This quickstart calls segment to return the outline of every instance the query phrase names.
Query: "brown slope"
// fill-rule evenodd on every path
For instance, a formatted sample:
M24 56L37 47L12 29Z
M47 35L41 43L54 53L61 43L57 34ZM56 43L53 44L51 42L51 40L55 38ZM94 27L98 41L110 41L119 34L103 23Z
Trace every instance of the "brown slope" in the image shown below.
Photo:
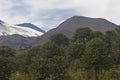
M23 49L31 46L34 45L37 40L37 38L35 37L24 37L20 35L16 34L12 35L4 36L0 36L0 46L7 46L15 50Z
M42 44L48 41L50 36L57 33L62 33L66 35L66 36L70 38L71 36L72 38L72 36L76 29L77 30L79 28L85 27L89 27L90 28L94 31L101 31L102 32L115 29L115 28L117 25L104 19L100 18L91 18L79 16L74 16L70 18L65 21L58 26L58 27L51 30L46 33L37 39L40 41L36 43L39 44L37 43Z

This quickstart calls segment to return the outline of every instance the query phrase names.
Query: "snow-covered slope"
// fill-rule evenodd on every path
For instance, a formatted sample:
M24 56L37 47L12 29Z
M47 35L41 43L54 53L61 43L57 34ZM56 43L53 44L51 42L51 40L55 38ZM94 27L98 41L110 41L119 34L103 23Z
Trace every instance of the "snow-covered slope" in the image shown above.
M16 34L21 35L25 37L35 37L40 36L44 33L42 32L40 32L31 28L23 27L18 26L10 25L0 20L0 36L4 36Z

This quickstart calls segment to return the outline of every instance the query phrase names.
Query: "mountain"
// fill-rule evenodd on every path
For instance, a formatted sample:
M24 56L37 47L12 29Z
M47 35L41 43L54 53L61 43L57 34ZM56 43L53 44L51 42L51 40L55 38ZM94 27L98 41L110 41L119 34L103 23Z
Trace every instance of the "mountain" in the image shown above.
M43 35L39 37L39 42L36 43L38 44L42 44L48 41L50 37L51 36L58 33L62 33L66 35L67 37L71 38L74 32L79 28L88 27L94 31L99 31L104 32L105 31L114 30L117 26L117 25L105 19L99 18L92 18L80 16L74 16L70 18L65 21L58 26L58 27L51 30L47 32Z
M23 23L21 24L15 24L18 26L31 28L40 32L44 33L46 32L35 25L31 23Z
M16 34L12 35L4 36L0 36L0 46L8 46L13 49L16 50L23 49L31 46L34 45L37 40L37 37L26 37Z
M27 27L13 26L9 25L2 21L0 21L0 46L8 46L14 49L19 50L17 49L22 49L32 46L41 45L49 40L50 36L51 36L58 33L62 33L66 35L67 37L71 38L73 33L79 28L88 27L95 31L100 31L102 32L115 29L117 26L117 25L113 23L108 21L108 20L100 18L91 18L79 16L73 16L62 23L57 27L45 33L44 34L33 29Z
M103 31L113 30L117 25L113 23L108 21L108 20L100 18L92 18L80 16L74 16L68 19L62 23L56 28L52 30L45 34L49 34L47 33L51 34L58 33L62 33L69 37L72 37L73 31L74 33L76 29L77 30L79 28L88 27L94 31L98 31L105 32Z
M11 47L11 48L16 50L21 49L27 48L28 47L34 45L37 40L38 42L37 37L42 35L45 33L41 32L40 32L31 28L27 27L23 27L19 26L10 25L1 20L0 21L0 46L7 46Z
M25 37L35 37L40 36L44 33L42 32L40 32L31 28L26 27L22 27L18 26L10 25L0 20L0 36L5 36L12 35L16 34L21 35Z

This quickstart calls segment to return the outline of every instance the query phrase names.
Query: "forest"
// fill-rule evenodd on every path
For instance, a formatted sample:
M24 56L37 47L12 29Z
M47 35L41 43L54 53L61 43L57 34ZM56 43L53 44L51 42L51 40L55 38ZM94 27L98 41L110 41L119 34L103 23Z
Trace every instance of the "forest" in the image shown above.
M59 33L54 35L50 37L48 42L42 45L26 48L28 49L17 50L17 51L10 48L6 46L1 46L0 49L0 80L120 80L120 27L118 26L115 30L111 31L102 32L94 31L89 28L80 28L75 31L72 38L69 38L63 34Z

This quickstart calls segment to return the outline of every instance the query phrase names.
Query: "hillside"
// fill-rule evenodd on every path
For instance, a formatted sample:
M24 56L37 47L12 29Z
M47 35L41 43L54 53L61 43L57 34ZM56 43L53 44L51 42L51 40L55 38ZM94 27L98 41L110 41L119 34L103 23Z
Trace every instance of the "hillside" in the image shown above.
M94 31L98 31L102 32L106 31L113 30L115 29L117 25L105 19L99 18L91 18L80 16L74 16L68 19L62 23L57 27L47 32L43 35L39 37L39 42L36 44L40 43L38 44L42 44L48 41L50 36L58 33L62 33L66 35L67 37L71 38L74 32L79 28L87 27L93 30Z

